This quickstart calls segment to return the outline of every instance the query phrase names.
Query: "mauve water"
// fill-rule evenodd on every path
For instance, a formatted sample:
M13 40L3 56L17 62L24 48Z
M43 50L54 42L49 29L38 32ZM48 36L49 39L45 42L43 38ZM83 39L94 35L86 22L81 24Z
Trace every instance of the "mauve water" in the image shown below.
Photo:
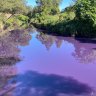
M68 37L53 36L44 34L45 33L35 32L35 31L31 33L26 31L21 31L17 30L12 32L3 38L0 38L0 96L96 96L96 67L96 40L76 39Z

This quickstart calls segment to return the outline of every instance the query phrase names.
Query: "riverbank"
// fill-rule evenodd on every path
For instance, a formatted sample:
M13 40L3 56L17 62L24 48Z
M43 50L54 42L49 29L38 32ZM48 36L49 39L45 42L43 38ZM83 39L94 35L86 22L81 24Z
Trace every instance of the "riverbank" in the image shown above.
M44 17L40 15L41 16L32 18L31 23L33 25L37 28L44 30L46 30L47 33L54 34L62 36L78 37L79 38L96 38L96 29L95 24L93 24L95 25L91 24L91 22L86 19L82 20L84 19L77 20L79 19L76 19L76 14L73 12L69 12L69 13L67 12L63 12L65 13L61 13L57 15L49 16L51 15L45 16ZM53 19L54 18L56 19Z
M91 35L93 36L87 34L85 37L82 33L82 35L77 34L77 31L73 31L69 29L71 28L67 29L65 26L66 31L62 30L63 31L60 31L60 27L48 26L44 26L44 24L41 24L31 23L35 28L41 32L45 33L43 34L48 34L56 36L60 36L69 37L73 37L77 39L83 39L81 40L85 39L92 40L96 40L96 36L95 35ZM61 25L61 27L62 27L62 26ZM63 25L63 27L64 27L64 26ZM73 28L74 30L74 27ZM68 30L69 30L69 31L68 32ZM87 35L88 35L88 36L87 37Z

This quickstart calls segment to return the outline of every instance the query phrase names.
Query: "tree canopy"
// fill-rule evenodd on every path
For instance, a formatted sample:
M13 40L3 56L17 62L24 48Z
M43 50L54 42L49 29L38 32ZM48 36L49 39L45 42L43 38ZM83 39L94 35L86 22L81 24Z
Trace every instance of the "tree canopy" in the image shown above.
M78 0L76 3L76 17L79 19L90 19L94 21L96 18L96 0Z
M11 13L11 14L20 13L25 13L27 11L26 0L0 0L0 12Z
M39 10L37 11L42 12L44 12L46 14L54 14L52 15L59 13L60 12L59 8L59 4L63 1L61 0L36 0L37 6Z
M78 29L81 31L83 31L79 33L85 37L84 34L88 37L96 37L96 0L77 0L76 5L75 3L76 19L78 22L78 26L82 27Z

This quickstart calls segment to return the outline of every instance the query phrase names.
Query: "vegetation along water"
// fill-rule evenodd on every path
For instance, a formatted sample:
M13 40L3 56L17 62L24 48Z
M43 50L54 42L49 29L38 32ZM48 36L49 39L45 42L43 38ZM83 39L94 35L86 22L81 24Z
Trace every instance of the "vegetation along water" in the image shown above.
M36 4L38 4L34 7L30 6L27 5L27 1L25 0L1 0L0 3L0 29L4 31L11 28L12 29L19 27L21 28L21 25L23 28L32 27L33 25L36 27L44 30L48 33L65 36L70 36L88 38L96 38L96 0L73 0L74 3L62 10L61 11L59 7L62 2L65 2L62 0L36 0Z

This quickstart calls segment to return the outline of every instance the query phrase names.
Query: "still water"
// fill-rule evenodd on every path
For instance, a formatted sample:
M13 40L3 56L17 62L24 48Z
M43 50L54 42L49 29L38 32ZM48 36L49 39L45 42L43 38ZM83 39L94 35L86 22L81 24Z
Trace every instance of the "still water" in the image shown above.
M92 40L87 40L85 39L81 40L79 39L77 40L73 38L67 37L53 36L42 33L35 30L31 32L29 32L29 30L24 31L22 30L14 30L2 37L0 37L0 96L96 96L96 41Z

